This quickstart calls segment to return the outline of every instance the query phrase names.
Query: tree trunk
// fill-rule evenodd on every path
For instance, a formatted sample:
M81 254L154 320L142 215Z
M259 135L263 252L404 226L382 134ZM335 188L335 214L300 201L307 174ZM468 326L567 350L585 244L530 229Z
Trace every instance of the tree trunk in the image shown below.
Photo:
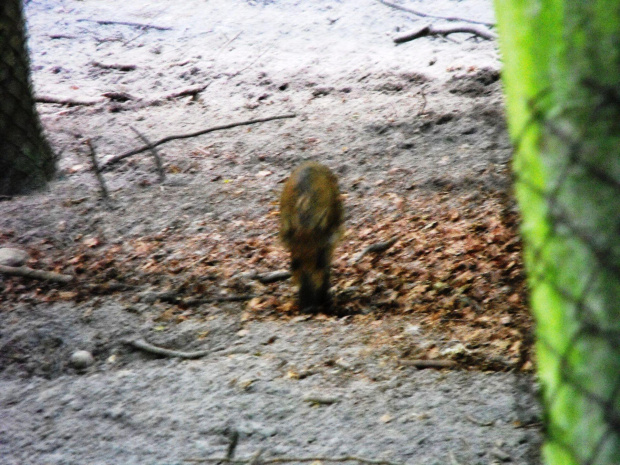
M620 0L495 0L504 66L503 77L507 99L509 127L517 149L514 158L515 190L522 214L522 228L532 307L537 322L537 347L539 378L543 388L546 440L543 452L546 463L556 465L587 464L620 465L620 20Z
M55 157L42 132L40 121L35 108L30 81L30 66L26 43L26 37L21 0L0 0L0 195L12 195L26 192L43 187L53 176L55 169Z

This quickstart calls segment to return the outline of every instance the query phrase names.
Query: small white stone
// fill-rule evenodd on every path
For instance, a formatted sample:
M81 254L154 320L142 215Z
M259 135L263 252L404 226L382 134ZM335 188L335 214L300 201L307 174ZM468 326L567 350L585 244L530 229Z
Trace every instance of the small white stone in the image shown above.
M443 356L450 356L468 354L470 351L466 348L464 344L460 343L458 343L452 347L444 349L439 353Z
M20 249L14 248L0 248L0 265L18 267L24 265L29 258L29 254L25 251Z
M90 366L94 363L94 359L93 355L89 352L84 350L79 350L74 352L71 356L71 363L74 368L79 369L84 369Z
M409 325L405 328L404 332L409 335L414 336L420 335L421 331L420 326L418 325Z

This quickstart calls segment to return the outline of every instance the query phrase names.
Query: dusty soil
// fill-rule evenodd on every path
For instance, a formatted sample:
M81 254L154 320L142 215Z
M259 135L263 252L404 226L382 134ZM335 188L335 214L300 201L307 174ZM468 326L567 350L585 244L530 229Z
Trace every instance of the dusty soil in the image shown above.
M92 105L38 104L43 124L55 149L61 152L58 178L46 193L0 201L0 246L15 246L29 251L28 266L77 276L69 285L0 276L0 403L2 464L182 463L186 459L224 456L234 430L240 434L235 457L249 457L263 447L263 458L355 455L407 464L481 463L539 464L540 422L532 374L531 321L527 312L516 213L510 197L507 167L512 152L505 128L496 44L456 33L448 39L425 38L395 47L391 38L428 21L373 1L216 1L152 2L31 0L27 8L36 95L72 99ZM287 268L287 257L277 240L278 192L291 169L308 158L321 161L337 172L345 199L347 232L336 253L333 274L334 314L304 315L294 306L294 289L288 280L263 285L255 276ZM101 163L142 144L132 126L152 141L234 122L290 114L296 117L224 130L160 145L166 179L160 182L149 151L107 166L104 176L112 198L102 201L84 143L89 138ZM479 0L407 2L420 11L493 22L491 2ZM149 354L127 343L139 339L180 351L211 350L210 354L194 361ZM437 359L456 363L452 370L415 369L415 359ZM69 361L77 349L93 353L94 365L77 370ZM396 238L390 250L357 258L366 246ZM159 25L162 29L98 23L97 19ZM207 85L194 95L169 95Z

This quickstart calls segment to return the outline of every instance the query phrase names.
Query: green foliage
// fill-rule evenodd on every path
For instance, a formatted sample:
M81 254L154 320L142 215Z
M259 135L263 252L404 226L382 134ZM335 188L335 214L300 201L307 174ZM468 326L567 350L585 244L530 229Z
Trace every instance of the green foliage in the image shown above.
M544 452L548 464L567 465L575 463L620 464L620 190L620 20L620 0L578 1L566 0L495 0L504 64L503 77L507 99L509 127L517 149L514 160L515 190L522 214L522 233L525 243L525 257L531 292L531 303L537 324L539 377L543 385L548 437Z

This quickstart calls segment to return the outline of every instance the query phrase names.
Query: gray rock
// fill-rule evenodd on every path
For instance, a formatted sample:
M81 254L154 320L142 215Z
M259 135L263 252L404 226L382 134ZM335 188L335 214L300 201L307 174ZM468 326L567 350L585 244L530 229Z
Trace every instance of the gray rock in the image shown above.
M94 359L91 353L87 351L83 350L79 350L74 352L71 356L71 364L74 368L79 369L84 369L90 367L94 363Z
M14 248L0 248L0 265L17 267L25 264L29 257L29 254L25 251L20 249Z

